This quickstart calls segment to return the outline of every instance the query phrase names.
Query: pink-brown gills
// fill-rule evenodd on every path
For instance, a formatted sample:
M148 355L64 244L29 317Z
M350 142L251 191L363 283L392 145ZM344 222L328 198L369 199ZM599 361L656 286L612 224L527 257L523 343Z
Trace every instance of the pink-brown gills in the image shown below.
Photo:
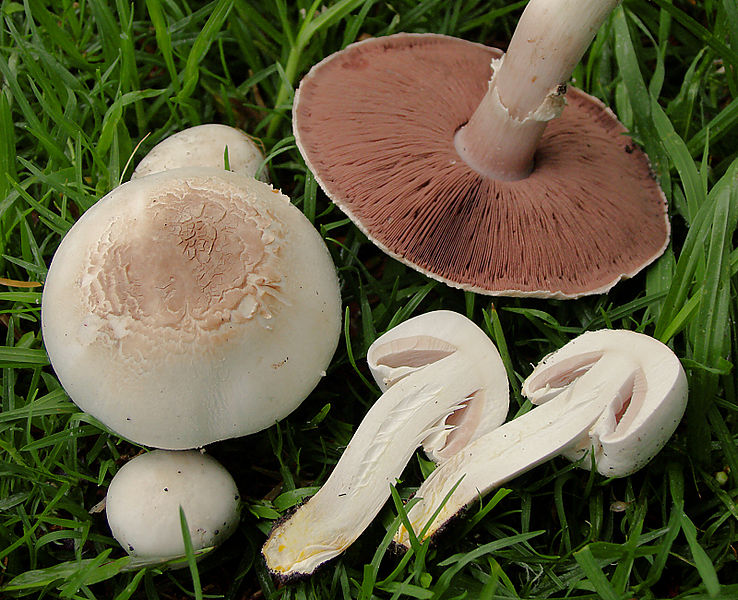
M495 295L522 295L567 298L606 291L624 277L631 277L661 254L670 237L666 202L644 154L626 134L626 130L600 101L571 87L566 94L567 105L560 117L549 122L537 149L531 175L516 181L503 181L480 174L461 159L454 145L454 136L474 112L487 91L492 60L502 54L498 50L462 40L433 34L399 34L356 43L316 65L301 83L294 107L294 128L300 151L325 192L381 249L419 271L455 287Z

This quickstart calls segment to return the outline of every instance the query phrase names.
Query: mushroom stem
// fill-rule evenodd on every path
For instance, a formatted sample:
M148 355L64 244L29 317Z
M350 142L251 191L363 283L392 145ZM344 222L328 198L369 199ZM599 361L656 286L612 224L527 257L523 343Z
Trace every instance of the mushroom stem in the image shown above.
M642 381L642 376L636 363L624 355L605 356L565 392L546 403L486 434L439 466L420 487L416 495L421 500L410 509L408 516L416 536L428 525L423 537L429 537L474 499L553 457L579 439L598 419L607 407L614 405L618 411ZM410 538L406 529L402 526L394 541L409 548ZM457 486L432 523L427 522L456 485Z
M534 153L548 121L558 116L563 109L566 83L601 25L621 0L532 0L523 12L506 54L492 63L493 72L488 91L467 124L458 131L455 137L455 146L462 159L472 168L484 175L505 180L516 180L526 178L532 170Z
M434 377L423 380L423 376L408 377L387 390L368 412L326 483L312 498L272 532L263 549L270 570L282 575L311 573L319 566L344 551L372 521L390 495L390 487L401 474L415 449L439 427L444 428L443 419L463 406L463 400L477 391L456 374L463 368L464 357L451 356L432 366Z

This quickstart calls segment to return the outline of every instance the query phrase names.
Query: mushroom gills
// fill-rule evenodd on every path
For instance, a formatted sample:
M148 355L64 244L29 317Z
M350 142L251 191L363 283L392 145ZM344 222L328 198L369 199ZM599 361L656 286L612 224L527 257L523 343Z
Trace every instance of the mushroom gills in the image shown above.
M408 337L398 338L377 346L375 362L378 367L388 367L388 374L382 378L380 384L385 389L401 379L423 367L436 362L458 350L455 346L439 338L427 335L419 335Z
M489 351L491 341L474 323L457 313L440 310L413 318L392 329L372 344L367 355L367 360L377 383L383 391L396 382L423 367L459 350L467 352L468 360L466 370L460 371L456 376L466 376L468 369L485 382L478 390L465 399L456 411L444 416L436 433L425 439L423 449L430 459L437 462L445 459L466 443L500 425L506 417L508 403L501 400L507 393L507 376L498 353Z
M603 457L602 439L614 439L631 425L644 403L647 387L646 380L640 368L635 368L618 396L605 408L590 428L559 453L573 462L579 462L582 468L589 469L593 463L588 453L593 452L595 464ZM544 404L570 388L602 358L603 352L592 352L558 362L547 368L541 369L535 376L530 378L526 393L534 404Z
M479 425L482 421L485 411L487 400L483 390L477 390L471 394L451 412L436 424L434 433L430 433L423 441L423 450L430 459L436 462L444 460L459 451L473 439L475 433L479 433Z
M419 335L395 339L377 347L375 361L377 366L390 368L389 374L381 380L386 386L390 386L423 367L436 362L458 350L454 345L436 337L425 335ZM462 402L436 422L432 429L423 441L422 446L428 457L437 462L456 452L469 442L484 413L485 405L485 396L483 390L476 390L467 397Z
M602 356L602 352L590 352L575 356L559 361L547 362L555 353L543 359L541 363L527 381L527 397L535 404L541 404L556 396L589 370Z
M499 50L438 34L398 34L356 42L314 66L295 91L293 122L296 144L319 185L343 212L384 252L430 277L457 288L490 295L568 298L604 293L623 278L632 277L662 254L668 243L670 229L665 196L654 179L646 155L627 137L625 128L601 101L565 84L598 27L618 0L530 1L503 62ZM562 108L567 103L559 118L546 122Z

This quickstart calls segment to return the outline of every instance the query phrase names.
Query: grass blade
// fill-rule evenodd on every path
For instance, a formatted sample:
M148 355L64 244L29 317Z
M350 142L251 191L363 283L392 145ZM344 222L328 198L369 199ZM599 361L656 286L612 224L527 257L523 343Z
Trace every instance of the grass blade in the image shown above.
M707 240L706 261L703 279L698 282L702 290L697 317L690 333L693 345L693 360L706 365L718 365L721 360L727 360L731 344L729 323L731 297L730 246L738 217L738 159L721 181L713 189L710 195L715 197L715 206L709 236ZM687 409L687 418L690 428L688 440L691 454L699 462L706 463L708 459L709 433L707 414L719 386L719 376L714 373L701 369L692 372L692 392Z
M606 577L598 563L595 559L588 545L573 554L576 561L593 587L598 596L602 600L624 600L625 596L617 592Z
M195 554L186 518L183 508L179 506L180 525L184 544L186 561L191 575L194 591L195 600L203 600L203 593L198 569L196 561Z
M697 569L710 596L714 598L718 597L720 593L720 586L714 565L705 551L699 543L695 526L686 514L682 512L681 517L681 528L685 535Z

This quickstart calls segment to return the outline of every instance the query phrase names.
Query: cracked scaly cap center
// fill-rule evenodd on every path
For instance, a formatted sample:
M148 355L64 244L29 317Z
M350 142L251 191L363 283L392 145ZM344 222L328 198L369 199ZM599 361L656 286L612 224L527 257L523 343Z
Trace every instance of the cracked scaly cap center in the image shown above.
M267 319L271 318L280 285L278 262L278 223L271 215L262 214L230 190L207 191L186 183L179 189L149 198L143 212L134 219L119 219L112 221L99 241L88 253L89 265L82 283L91 317L87 324L90 334L135 350L142 343L168 341L171 352L184 342L190 342L203 335L227 331L231 324L244 322L255 317Z

